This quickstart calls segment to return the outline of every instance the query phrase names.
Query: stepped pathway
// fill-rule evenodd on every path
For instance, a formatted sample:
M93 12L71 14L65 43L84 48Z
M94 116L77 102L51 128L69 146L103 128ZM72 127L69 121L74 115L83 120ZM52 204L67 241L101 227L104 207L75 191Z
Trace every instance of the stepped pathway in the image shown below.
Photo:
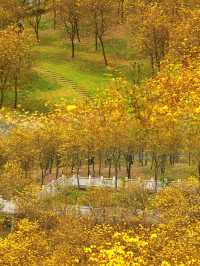
M55 72L48 69L39 67L35 67L34 70L39 74L43 76L49 80L51 80L55 82L61 87L70 87L76 91L80 96L84 98L88 98L91 99L95 97L91 95L90 95L88 91L84 88L82 87L74 81L70 79L68 79L61 74Z

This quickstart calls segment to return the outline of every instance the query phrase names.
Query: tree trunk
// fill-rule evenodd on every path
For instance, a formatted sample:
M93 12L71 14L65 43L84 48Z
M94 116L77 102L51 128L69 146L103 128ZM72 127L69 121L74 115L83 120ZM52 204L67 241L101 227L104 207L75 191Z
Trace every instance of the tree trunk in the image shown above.
M78 166L77 168L76 175L77 183L77 187L80 191L80 186L79 173L80 168Z
M175 155L174 154L170 154L170 165L173 166L174 166L175 162Z
M4 100L4 90L5 89L1 88L1 93L0 106L0 110L3 106Z
M87 175L89 178L90 174L90 158L89 153L88 151L87 164Z
M157 29L153 28L153 33L154 47L155 59L158 70L160 71L160 60L158 50L158 44L156 30Z
M121 3L121 23L124 23L124 6L125 0L122 0Z
M57 16L57 10L55 4L55 0L53 2L53 24L54 30L56 30L56 26L57 22L56 24Z
M54 32L56 29L56 24L57 26L56 19L56 11L54 11L54 17L53 22L53 26Z
M37 23L35 26L35 30L36 38L37 42L39 42L39 25Z
M97 53L98 49L98 35L96 31L95 33L95 50Z
M198 161L198 167L197 165L198 171L198 176L200 182L200 161Z
M131 165L133 165L129 162L128 161L127 170L127 175L128 179L131 179Z
M112 163L110 159L109 161L109 167L108 178L112 177L111 176L111 171Z
M95 177L95 159L93 157L92 165L93 177Z
M144 166L144 152L143 147L141 150L140 148L139 155L139 163L142 165L140 166Z
M155 185L155 192L157 192L158 180L158 175L159 165L158 160L156 157L154 160L155 165L154 166L154 171Z
M161 161L160 166L161 175L164 176L165 172L166 168L165 170L166 166L166 161L167 157L164 153L161 157Z
M115 189L119 188L118 187L118 163L116 163L115 168Z
M54 160L52 155L51 158L49 160L49 173L52 174L52 172L53 164Z
M39 43L39 27L41 19L41 18L40 14L39 16L36 16L35 27L36 38Z
M72 54L72 58L76 57L75 56L75 47L74 38L72 38L71 41Z
M153 54L150 54L150 59L151 65L152 75L153 77L155 73L154 62Z
M25 161L24 164L24 169L25 177L27 180L28 177L29 165L28 161Z
M149 154L145 153L145 163L144 163L146 167L148 164L148 155Z
M127 154L129 155L125 155L126 165L127 175L128 179L131 179L131 171L133 163L133 159L134 161L133 156L132 154Z
M97 19L97 15L95 12L94 16L95 26L95 51L98 51L98 26Z
M77 38L80 44L81 41L80 39L79 28L78 22L76 19L75 24L75 29Z
M101 175L102 161L102 155L103 154L99 153L99 171L98 172L100 178Z
M98 36L102 49L102 52L104 60L105 65L108 66L108 62L105 51L104 43L102 37Z
M59 161L57 157L56 160L56 171L55 178L58 179L59 173Z
M41 186L45 185L44 184L45 174L43 169L42 168L41 175L42 175L41 180Z
M18 108L17 107L18 101L18 79L19 78L15 77L14 92L15 93L14 100L14 109Z
M150 169L152 170L154 165L154 161L155 155L156 154L152 153L151 160L151 165Z
M189 151L188 158L188 165L191 166L191 153Z

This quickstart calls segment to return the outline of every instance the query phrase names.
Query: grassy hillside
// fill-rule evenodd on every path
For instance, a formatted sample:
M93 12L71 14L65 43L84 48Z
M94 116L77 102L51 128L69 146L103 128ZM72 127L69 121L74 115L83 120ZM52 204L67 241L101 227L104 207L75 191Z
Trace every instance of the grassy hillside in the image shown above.
M137 82L142 80L146 77L150 75L150 68L148 60L140 59L128 41L124 37L119 34L115 37L111 39L108 38L105 43L106 51L108 58L109 66L105 67L100 47L97 53L94 48L94 41L87 38L82 38L80 43L76 42L76 55L74 59L71 58L71 46L68 40L65 39L61 31L56 31L43 26L40 33L41 39L34 49L35 53L34 68L34 73L31 74L31 78L20 92L19 99L19 103L24 109L45 111L48 109L45 103L53 104L61 101L61 99L68 103L73 103L83 97L91 97L95 96L97 88L105 88L112 78L120 76L124 77L133 82ZM12 99L10 91L7 96L7 104L12 106Z

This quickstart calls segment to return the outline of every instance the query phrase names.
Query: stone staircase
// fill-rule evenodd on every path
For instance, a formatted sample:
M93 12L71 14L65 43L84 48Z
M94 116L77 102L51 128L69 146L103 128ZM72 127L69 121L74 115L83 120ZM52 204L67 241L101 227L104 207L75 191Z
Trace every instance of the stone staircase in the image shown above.
M44 77L48 80L51 80L55 82L61 87L70 87L76 91L82 98L86 98L90 99L94 98L93 96L89 94L89 93L86 89L82 87L74 81L70 79L68 79L62 75L54 72L54 71L44 68L38 67L34 69L37 73Z

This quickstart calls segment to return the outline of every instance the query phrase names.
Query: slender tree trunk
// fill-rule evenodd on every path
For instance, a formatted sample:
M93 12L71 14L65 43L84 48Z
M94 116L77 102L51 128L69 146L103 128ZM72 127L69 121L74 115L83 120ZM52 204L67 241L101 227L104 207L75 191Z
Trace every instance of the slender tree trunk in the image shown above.
M121 23L124 23L124 4L125 0L122 0L121 3Z
M27 180L28 176L29 165L28 161L26 161L24 163L24 167L25 177Z
M75 24L75 29L77 38L80 44L81 40L80 38L79 27L78 22L76 19Z
M128 179L131 179L131 165L133 165L129 162L128 161L127 168L127 173Z
M53 0L53 25L55 31L56 29L57 20L56 22L57 19L57 12L55 4L55 0Z
M159 165L158 160L155 156L154 162L155 166L154 164L154 171L155 185L155 192L157 192L158 182L158 175Z
M87 175L89 178L90 174L90 158L88 153L87 164Z
M121 170L121 162L119 160L118 167L119 173Z
M160 169L162 177L165 173L166 167L165 168L166 162L166 155L162 155Z
M156 30L157 29L153 28L153 33L154 47L155 59L158 70L160 71L160 60L158 50L158 44Z
M98 49L98 34L96 30L95 32L95 50L97 53Z
M153 54L150 54L150 59L151 65L152 75L153 77L155 73L154 62Z
M0 91L1 93L0 106L0 110L3 106L4 100L4 90L2 87Z
M175 154L170 154L170 165L173 166L175 165Z
M131 179L132 177L132 173L131 175L132 172L133 162L129 162L129 166L128 179Z
M94 16L95 26L95 50L97 53L98 49L98 26L97 19L97 15L96 12Z
M139 155L139 162L141 165L142 167L144 164L144 152L143 147L141 150L140 148Z
M99 156L99 171L98 172L100 178L101 175L102 161L102 155L100 151Z
M93 177L95 177L95 159L93 159L92 164Z
M115 189L119 188L118 187L118 163L116 163L115 166Z
M15 93L14 100L14 109L18 108L17 107L18 101L18 79L19 78L15 77L14 92Z
M77 183L77 187L80 191L80 184L79 175L79 171L80 169L78 165L77 167L76 175Z
M41 19L41 16L37 16L36 18L35 27L36 38L39 43L40 38L39 40L39 27Z
M74 172L74 165L75 167L74 162L72 162L71 169L71 173L73 176Z
M121 11L120 13L121 9L121 5L120 0L118 3L117 14L120 19L121 19Z
M155 154L153 153L152 152L151 161L151 171L153 169L154 163Z
M36 38L37 42L39 42L39 25L37 23L35 26L35 30Z
M41 175L41 186L45 185L44 184L45 174L43 169L42 168Z
M115 189L119 188L118 187L118 173L119 165L121 154L120 150L119 152L118 150L115 155L113 154L115 158L114 159L115 176Z
M72 36L71 41L72 54L72 58L76 57L75 56L75 46L74 39Z
M55 32L57 24L56 21L56 11L54 11L54 15L53 24L53 28Z
M49 173L52 174L53 162L54 160L52 155L49 161Z
M128 179L131 179L131 171L134 159L133 157L135 157L130 153L126 154L125 155L126 167L127 175Z
M127 176L129 179L129 164L127 160L126 159L125 165L126 163L126 170Z
M148 164L148 155L149 154L145 153L145 163L144 163L146 167Z
M59 173L59 160L60 159L56 158L56 174L55 175L56 179L58 179Z
M98 36L102 49L102 52L104 60L105 65L108 66L108 62L105 51L104 43L102 37Z
M109 161L109 169L108 176L110 179L111 175L111 171L112 163L110 159Z
M198 176L200 182L200 161L198 161L197 170L198 168Z

